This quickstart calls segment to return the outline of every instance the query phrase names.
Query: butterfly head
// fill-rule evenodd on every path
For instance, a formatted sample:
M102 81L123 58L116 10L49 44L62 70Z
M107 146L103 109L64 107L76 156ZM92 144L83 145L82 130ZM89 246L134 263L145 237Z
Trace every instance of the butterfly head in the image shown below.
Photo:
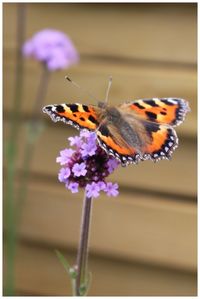
M98 107L102 109L106 109L107 108L107 104L104 102L99 101L98 103Z

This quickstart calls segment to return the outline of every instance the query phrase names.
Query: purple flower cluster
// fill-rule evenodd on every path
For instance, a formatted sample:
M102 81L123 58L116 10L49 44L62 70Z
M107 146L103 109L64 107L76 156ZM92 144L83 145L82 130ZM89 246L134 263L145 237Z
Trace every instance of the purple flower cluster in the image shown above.
M58 177L59 181L65 184L66 188L73 193L79 192L79 187L85 188L87 197L91 197L96 198L100 195L100 191L104 191L108 196L117 196L119 192L118 191L118 183L105 182L105 178L110 174L118 167L119 163L115 158L108 155L105 152L97 143L96 134L85 130L80 131L80 136L70 137L68 138L70 145L74 147L74 149L65 149L60 151L60 156L56 160L62 167L59 172Z
M44 29L44 30L37 32L31 39L27 40L23 46L22 53L23 51L24 56L31 57L35 58L35 59L44 63L49 71L53 71L66 68L78 62L79 60L79 56L72 42L68 36L62 32L56 30L48 29Z

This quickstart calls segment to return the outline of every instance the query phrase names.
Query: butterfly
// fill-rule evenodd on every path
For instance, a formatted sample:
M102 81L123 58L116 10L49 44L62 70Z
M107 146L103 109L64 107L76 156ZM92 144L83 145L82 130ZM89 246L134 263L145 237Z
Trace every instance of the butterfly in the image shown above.
M117 106L109 106L100 101L97 106L91 105L86 105L78 103L68 104L56 104L45 106L42 111L48 114L54 122L62 121L73 126L78 129L85 129L96 132L98 143L104 149L106 153L113 156L122 163L122 167L132 163L136 164L140 161L151 160L155 162L162 159L169 159L175 149L178 145L178 138L174 127L180 125L183 121L186 114L190 109L187 101L180 98L153 98L149 99L139 99L121 104Z

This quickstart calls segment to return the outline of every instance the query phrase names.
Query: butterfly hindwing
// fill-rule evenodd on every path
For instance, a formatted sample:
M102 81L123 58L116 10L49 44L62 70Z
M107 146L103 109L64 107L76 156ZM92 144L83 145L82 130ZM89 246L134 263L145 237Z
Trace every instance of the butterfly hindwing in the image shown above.
M129 136L122 136L118 128L113 124L108 123L100 126L97 132L97 135L100 146L109 154L112 155L121 162L122 165L127 165L133 163L137 163L143 160L148 160L157 161L163 159L169 159L172 153L178 145L178 139L175 130L171 127L166 125L162 125L148 121L142 120L138 127L140 127L140 132L138 135L138 139L146 141L140 143L140 147L129 144ZM134 127L132 127L133 131L138 129ZM141 126L143 128L141 131Z
M178 145L178 139L175 131L172 126L164 125L147 121L143 121L143 126L144 124L146 134L150 137L150 141L144 145L142 149L143 155L142 159L145 160L149 159L155 161L155 162L162 159L168 159L171 157L172 153L176 148Z
M132 163L137 163L136 158L136 154L137 154L136 150L127 143L127 142L121 135L118 131L114 124L107 124L105 123L99 127L96 133L97 133L97 139L100 145L108 154L113 156L118 160L120 161L122 165L126 165L125 161L129 160Z
M119 106L123 111L124 109L127 111L132 112L141 117L147 120L158 123L167 124L172 126L176 126L182 123L185 117L185 114L190 110L188 104L184 99L176 98L154 98L150 99L140 99L130 102L125 103Z
M98 107L84 105L76 103L77 104L61 104L57 105L57 104L45 106L42 111L46 113L51 117L54 122L61 121L62 121L75 127L78 129L83 128L85 128L89 130L94 130L96 129L98 124L98 120L97 113Z

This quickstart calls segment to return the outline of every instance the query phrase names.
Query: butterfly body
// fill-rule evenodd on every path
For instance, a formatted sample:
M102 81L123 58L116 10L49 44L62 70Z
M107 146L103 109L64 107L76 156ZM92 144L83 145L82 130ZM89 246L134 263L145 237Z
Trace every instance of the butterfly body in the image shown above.
M97 139L100 145L108 154L113 156L120 161L123 166L132 163L137 163L142 160L149 160L157 161L163 159L169 159L172 153L178 144L178 139L174 127L182 123L189 108L188 104L185 100L176 98L163 98L161 99L155 98L153 99L141 99L125 103L118 106L108 106L101 102L97 106L78 104L57 104L45 106L42 111L50 115L53 121L62 121L68 124L72 125L78 129L87 129L91 131L95 131L97 135Z

